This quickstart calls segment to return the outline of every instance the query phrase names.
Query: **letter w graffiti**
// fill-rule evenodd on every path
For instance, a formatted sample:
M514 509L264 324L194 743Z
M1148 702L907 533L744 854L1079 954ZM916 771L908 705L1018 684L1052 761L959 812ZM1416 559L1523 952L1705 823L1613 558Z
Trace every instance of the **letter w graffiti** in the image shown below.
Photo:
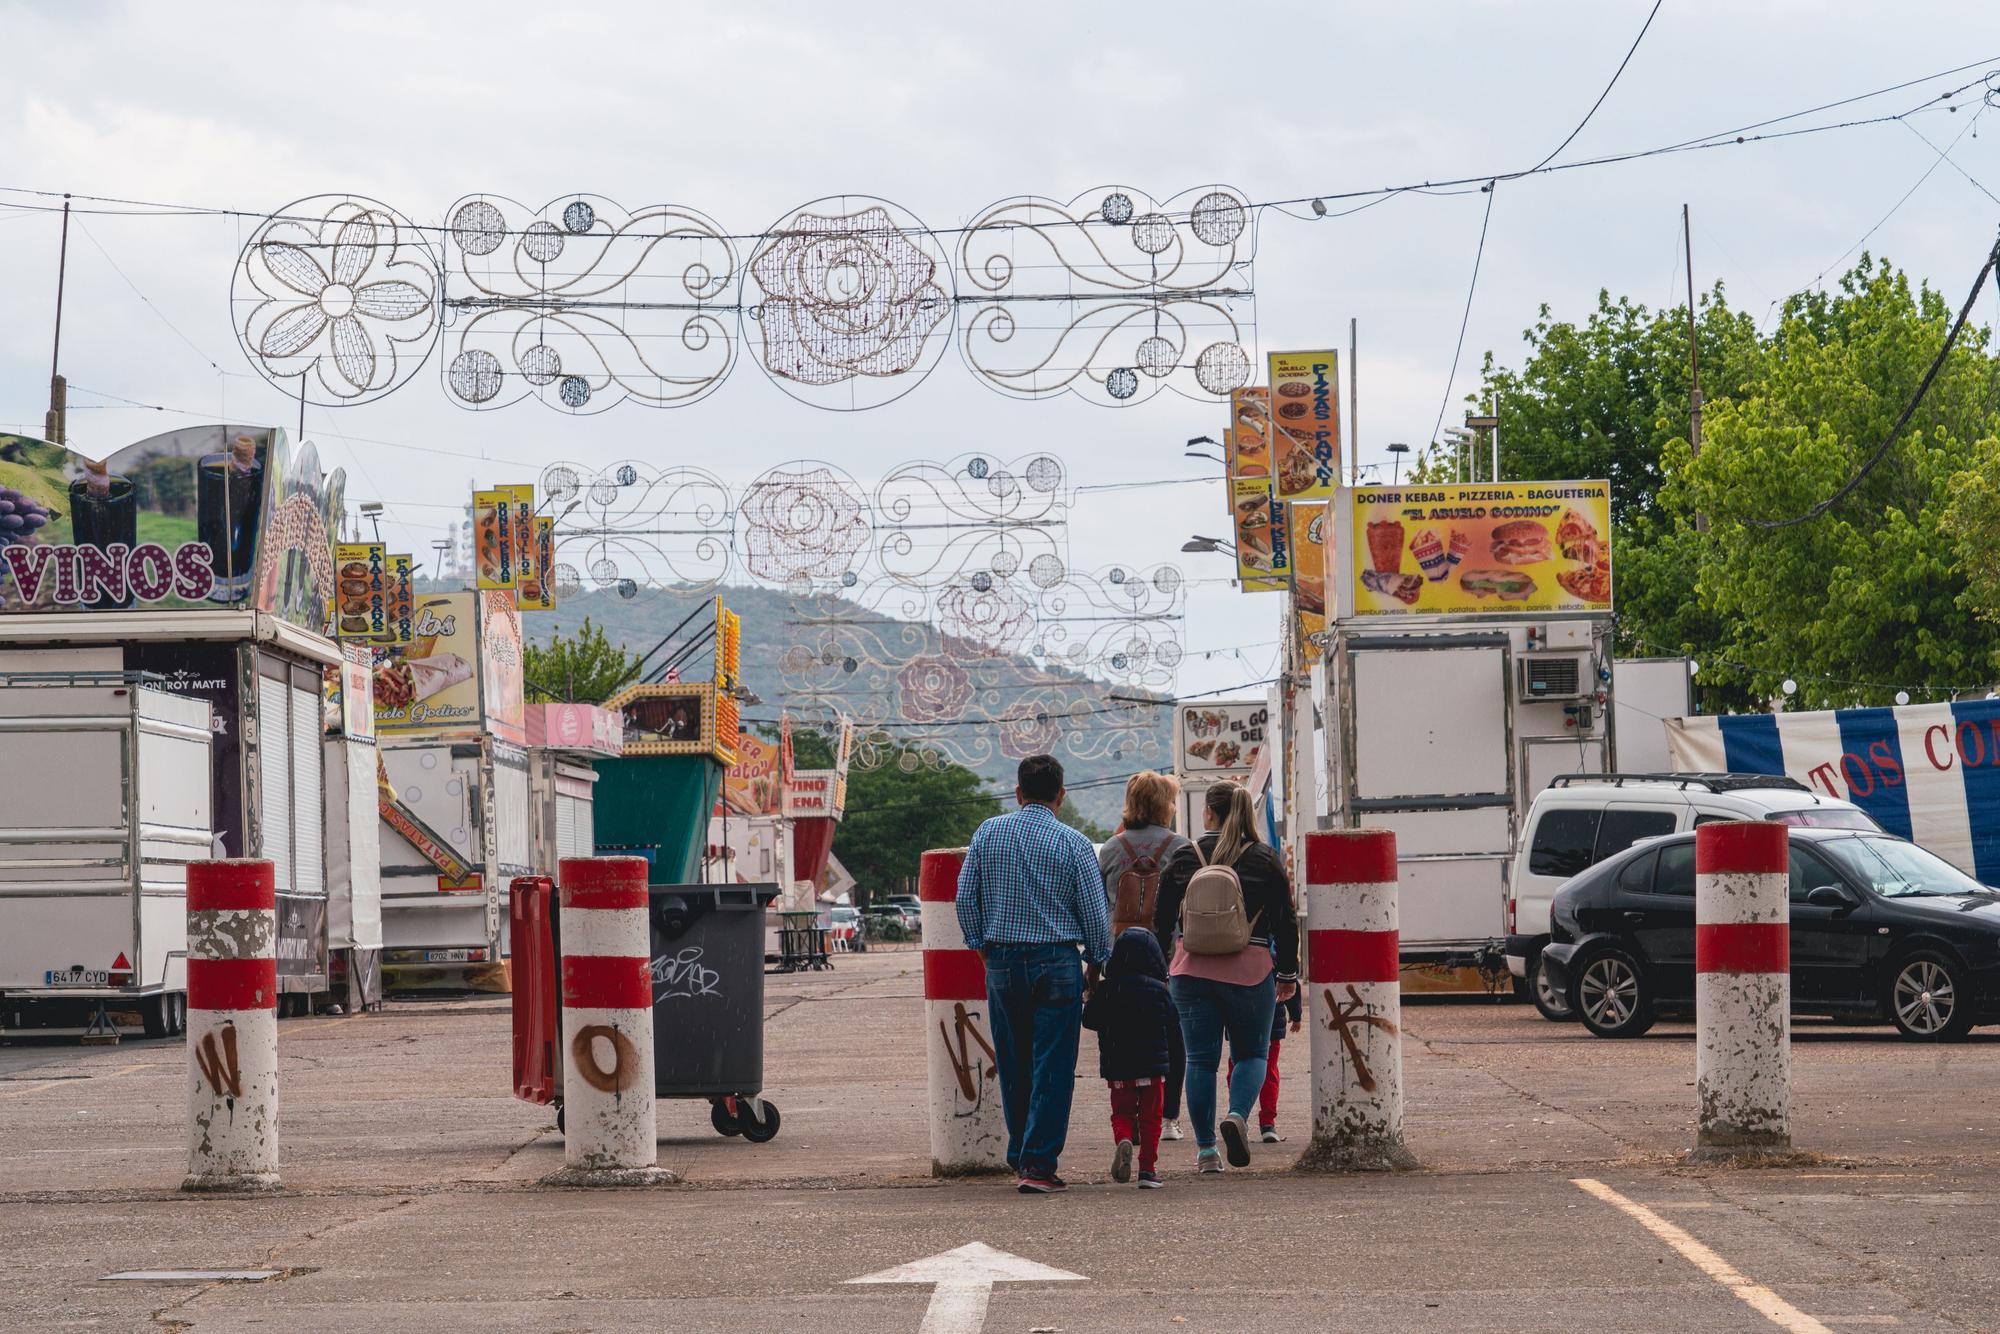
M994 1049L980 1031L977 1021L969 1013L963 1002L955 1003L952 1027L956 1032L948 1031L944 1019L939 1019L939 1029L963 1099L974 1111L980 1106L982 1073L973 1061L972 1049L975 1045L985 1056L984 1080L997 1079L996 1057Z
M196 1052L198 1067L217 1095L236 1099L242 1096L241 1077L238 1057L237 1032L234 1023L229 1023L221 1029L221 1054L218 1058L215 1032L204 1034Z

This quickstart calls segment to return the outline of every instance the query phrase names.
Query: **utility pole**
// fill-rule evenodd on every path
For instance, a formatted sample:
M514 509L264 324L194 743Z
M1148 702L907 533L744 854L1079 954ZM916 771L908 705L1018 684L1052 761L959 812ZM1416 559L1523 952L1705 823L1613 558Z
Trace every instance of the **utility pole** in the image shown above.
M57 300L55 312L49 409L45 421L45 437L53 444L66 444L66 383L60 372L60 339L66 269L67 236L71 206L69 194L65 193L61 229L59 255Z
M1350 403L1347 436L1347 445L1350 463L1350 486L1358 486L1360 482L1359 438L1358 433L1358 318L1350 317L1349 397Z
M1683 204L1683 231L1687 281L1688 338L1691 373L1690 418L1690 440L1693 457L1698 460L1701 452L1702 432L1702 395L1699 382L1698 347L1696 338L1695 297L1692 274L1690 213L1688 204ZM1705 514L1697 510L1695 525L1697 532L1706 532L1708 526Z

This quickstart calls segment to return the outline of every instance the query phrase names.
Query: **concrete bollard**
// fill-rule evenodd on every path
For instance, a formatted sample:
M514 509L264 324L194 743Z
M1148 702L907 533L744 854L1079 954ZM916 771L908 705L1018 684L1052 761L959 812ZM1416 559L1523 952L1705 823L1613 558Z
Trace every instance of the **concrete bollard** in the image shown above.
M647 860L635 857L563 858L559 865L561 972L563 1012L565 1167L545 1179L552 1184L599 1186L646 1185L674 1179L656 1165L657 1147Z
M1790 1018L1788 832L1785 825L1765 822L1716 822L1696 829L1696 1050L1698 1105L1697 1152L1723 1156L1735 1150L1789 1150Z
M920 883L930 1135L934 1177L1006 1172L1007 1131L998 1085L989 1014L986 1007L985 964L978 953L968 948L954 908L965 849L925 851L921 860Z
M1403 1140L1403 1117L1396 842L1392 832L1375 830L1307 831L1305 838L1307 913L1306 1012L1311 1018L1313 1136L1298 1165L1308 1169L1385 1170L1415 1166Z
M273 863L265 860L194 861L187 866L187 1038L190 1122L188 1170L181 1189L193 1191L259 1191L279 1186L275 879Z

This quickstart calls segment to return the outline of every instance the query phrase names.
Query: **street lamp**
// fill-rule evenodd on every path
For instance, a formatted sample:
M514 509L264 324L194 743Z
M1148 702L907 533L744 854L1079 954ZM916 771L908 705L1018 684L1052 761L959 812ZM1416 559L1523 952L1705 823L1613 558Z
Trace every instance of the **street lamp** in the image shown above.
M1219 552L1235 556L1237 549L1233 544L1224 539L1195 535L1181 546L1181 552L1198 554Z
M384 509L383 503L376 501L359 504L359 510L363 517L369 520L373 526L376 543L381 544L379 522L380 516Z
M1404 442L1391 442L1386 446L1386 450L1395 456L1394 477L1392 485L1400 485L1400 466L1402 456L1411 452L1411 446Z

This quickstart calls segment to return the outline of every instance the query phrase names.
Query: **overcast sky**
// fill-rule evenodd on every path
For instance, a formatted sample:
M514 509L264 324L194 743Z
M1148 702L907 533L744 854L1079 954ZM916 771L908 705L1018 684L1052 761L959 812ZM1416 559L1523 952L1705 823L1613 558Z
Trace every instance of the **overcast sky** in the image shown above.
M0 184L268 212L306 195L351 191L434 225L461 195L487 191L535 206L580 190L626 204L684 203L744 233L828 193L877 194L944 228L1009 195L1069 198L1113 182L1165 196L1219 181L1264 201L1530 167L1574 128L1633 41L1650 3L1156 4L519 4L50 3L0 5L0 49L8 53ZM309 414L305 434L350 475L350 500L383 499L389 541L425 554L472 481L525 481L548 460L702 462L738 485L773 464L817 456L868 482L907 459L1055 452L1081 484L1193 475L1182 441L1221 430L1224 412L1168 393L1119 411L1067 397L1020 403L982 389L949 354L928 381L891 407L841 415L797 404L748 364L698 405L566 418L533 402L475 415L448 402L433 365L383 402ZM1535 177L1499 186L1450 415L1488 348L1516 362L1539 303L1581 318L1603 287L1655 306L1682 298L1679 206L1692 205L1696 286L1724 279L1734 300L1757 313L1836 263L1938 159L1906 124L1889 124ZM2000 54L2000 12L1987 0L1885 11L1880 5L1667 1L1622 79L1563 160L1684 141ZM293 425L297 408L251 370L233 335L228 287L251 221L94 215L72 230L62 363L72 385L71 443L98 453L208 415ZM1308 221L1264 213L1255 268L1259 351L1346 344L1349 317L1360 320L1359 457L1429 438L1446 385L1485 200L1406 195L1349 218ZM1071 517L1072 564L1183 562L1190 578L1187 693L1269 675L1276 649L1276 598L1230 591L1223 557L1178 554L1187 533L1222 531L1220 486L1173 486L1084 496ZM0 195L0 428L39 434L46 393L58 223ZM1953 167L1941 165L1867 243L1958 299L1993 238L2000 208ZM1960 138L1977 104L1910 122L2000 195L2000 115ZM1985 68L1803 121L1899 112ZM197 415L97 407L109 394Z

